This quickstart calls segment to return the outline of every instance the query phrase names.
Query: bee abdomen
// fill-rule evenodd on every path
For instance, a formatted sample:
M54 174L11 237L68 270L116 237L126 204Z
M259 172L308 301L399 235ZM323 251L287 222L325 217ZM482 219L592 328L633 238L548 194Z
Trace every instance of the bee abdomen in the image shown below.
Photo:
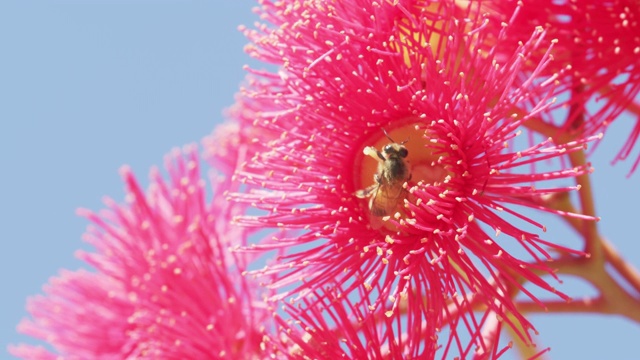
M383 208L372 206L370 210L372 215L379 217L382 217L388 215L386 210Z

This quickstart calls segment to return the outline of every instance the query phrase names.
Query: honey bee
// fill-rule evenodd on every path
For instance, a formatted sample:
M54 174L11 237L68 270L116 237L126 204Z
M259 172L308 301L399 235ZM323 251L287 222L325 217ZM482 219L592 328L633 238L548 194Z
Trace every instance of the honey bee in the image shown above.
M408 151L404 145L408 140L398 143L391 138L383 128L386 137L392 142L383 147L381 151L371 146L365 147L363 151L364 154L372 157L378 161L378 167L377 172L374 176L374 184L364 189L359 190L354 194L359 198L369 198L369 208L373 216L381 217L391 215L400 200L404 198L406 189L402 185L411 178L411 175L408 164L405 159L408 155Z

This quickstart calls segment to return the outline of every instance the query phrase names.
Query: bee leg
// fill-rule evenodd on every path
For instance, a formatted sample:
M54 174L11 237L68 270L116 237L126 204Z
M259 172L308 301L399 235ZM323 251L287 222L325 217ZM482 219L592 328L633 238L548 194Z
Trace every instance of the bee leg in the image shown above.
M366 146L363 150L364 155L370 156L378 161L384 161L386 160L383 154L375 148L370 146Z

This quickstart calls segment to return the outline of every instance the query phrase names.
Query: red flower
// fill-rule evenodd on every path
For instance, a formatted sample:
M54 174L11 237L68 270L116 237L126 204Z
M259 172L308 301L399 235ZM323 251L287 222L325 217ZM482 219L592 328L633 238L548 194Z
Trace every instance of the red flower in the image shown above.
M259 299L257 289L241 275L248 259L240 254L230 252L229 248L245 244L250 232L230 225L230 220L243 207L224 202L224 191L232 190L229 178L219 180L214 187L214 198L210 204L205 203L205 187L195 150L191 148L184 157L177 151L167 158L168 181L164 180L157 170L151 171L152 182L146 196L128 167L121 170L127 186L127 205L119 205L108 199L109 210L99 214L84 210L79 211L97 226L89 229L85 239L97 248L94 253L81 253L79 257L96 268L98 272L64 272L45 289L45 295L29 301L29 310L34 320L26 320L19 326L22 332L49 342L60 356L71 359L104 358L263 358L262 340L269 323L270 312ZM58 358L55 354L26 345L10 348L14 355L32 359Z
M539 26L544 26L550 38L559 39L552 53L555 61L547 69L547 73L560 74L561 84L558 90L559 97L567 100L556 105L566 113L557 113L546 120L568 133L574 138L596 134L602 131L632 105L640 92L640 68L637 59L640 54L640 3L636 0L547 0L531 2L507 1L482 2L482 8L488 10L497 20L494 24L499 26L499 21L511 20L511 30L505 42L514 44ZM638 121L617 156L618 160L628 158L640 134L640 121ZM640 163L640 156L633 163L632 172ZM534 55L534 59L539 60L541 53ZM517 8L517 16L512 17L513 11Z
M541 239L533 230L544 226L517 211L512 205L535 207L529 199L572 189L555 181L572 178L588 169L560 167L546 172L533 165L560 157L582 147L587 139L556 146L547 140L525 149L516 140L521 123L550 107L554 81L533 81L551 59L543 46L545 32L537 31L506 58L495 46L487 47L490 38L500 45L511 25L496 33L491 32L486 18L476 13L477 6L459 8L451 2L377 2L363 1L327 2L263 1L261 17L275 26L246 32L254 44L247 51L260 59L281 65L278 73L255 72L255 79L241 101L255 111L237 117L268 148L250 159L237 176L248 185L263 187L269 191L248 191L234 195L235 201L252 204L268 214L238 220L248 226L280 228L291 232L257 248L287 248L290 253L260 272L281 276L272 286L282 290L280 297L312 292L339 281L341 296L362 295L353 303L374 312L380 311L397 322L402 317L430 341L421 354L433 358L439 343L436 334L442 326L455 325L472 316L472 303L490 309L514 328L532 328L511 302L511 292L520 290L535 299L519 282L523 278L549 291L556 292L539 274L553 271L544 261L551 259L544 246L565 252L570 250ZM395 152L396 161L407 161L409 172L397 171L399 178L375 176L377 164L385 164ZM372 185L374 190L358 192L362 196L376 196L377 190L384 191L383 211L371 214L367 200L359 200L355 193ZM516 82L522 68L536 51L546 52L527 80ZM527 256L515 256L505 246L519 245ZM470 328L471 339L479 339L478 325ZM261 132L281 134L280 138L260 138ZM466 354L465 345L443 339ZM513 116L516 108L529 109L523 116ZM488 230L504 236L496 239L487 234ZM405 159L401 147L409 151Z

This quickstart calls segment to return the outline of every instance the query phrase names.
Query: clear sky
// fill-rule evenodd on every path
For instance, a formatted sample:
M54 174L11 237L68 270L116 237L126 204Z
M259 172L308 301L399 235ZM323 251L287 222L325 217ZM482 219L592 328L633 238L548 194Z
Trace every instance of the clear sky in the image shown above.
M24 307L27 296L39 293L43 284L62 268L76 269L84 265L73 256L75 250L88 247L80 239L88 222L74 214L79 206L96 210L102 208L101 198L106 195L120 201L123 195L123 185L118 174L120 165L129 164L144 183L150 166L162 164L163 157L171 148L200 141L222 118L222 110L233 103L233 96L244 76L243 65L253 63L242 49L247 40L236 30L239 24L253 25L255 18L251 11L256 2L249 0L199 1L194 0L2 0L0 4L0 148L2 171L0 178L0 286L4 288L0 310L0 358L6 358L6 344L31 340L15 333L15 326L26 314ZM551 359L637 359L637 342L640 337L640 325L612 316L581 315L534 315L533 322L541 333L540 345L552 347ZM640 241L637 231L640 171L630 179L624 178L631 164L608 165L612 156L603 153L619 147L632 121L619 120L592 159L596 168L594 179L602 232L613 241L624 256L640 267ZM584 286L568 281L560 289L568 294L593 293ZM550 231L547 239L571 233Z

